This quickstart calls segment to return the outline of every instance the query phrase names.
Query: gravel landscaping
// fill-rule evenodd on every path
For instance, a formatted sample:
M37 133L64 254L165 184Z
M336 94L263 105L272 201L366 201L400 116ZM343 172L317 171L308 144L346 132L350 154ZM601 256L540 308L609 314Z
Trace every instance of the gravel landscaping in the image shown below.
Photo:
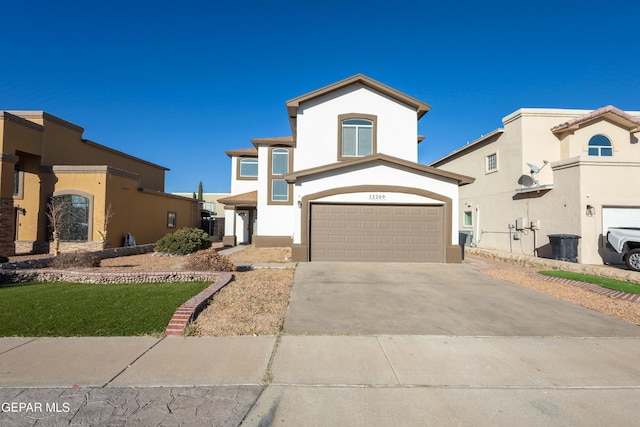
M605 295L601 295L572 285L544 280L532 277L531 273L536 272L540 269L522 267L501 262L482 260L481 262L486 263L486 267L479 270L484 274L522 286L590 309L640 326L640 303L613 298Z
M234 272L234 280L216 294L207 308L201 312L189 329L190 334L214 336L255 335L274 335L280 332L286 315L294 274L294 269L257 269L253 271L241 272ZM626 301L599 294L567 284L547 281L532 277L530 273L537 272L540 268L525 267L495 260L490 260L475 255L464 261L475 263L474 267L484 274L522 286L635 324L640 324L640 302ZM100 268L94 270L111 271L143 272L184 271L188 256L166 256L150 253L102 260ZM228 256L235 264L258 263L278 263L289 262L291 254L289 249L279 248L259 248L249 247Z

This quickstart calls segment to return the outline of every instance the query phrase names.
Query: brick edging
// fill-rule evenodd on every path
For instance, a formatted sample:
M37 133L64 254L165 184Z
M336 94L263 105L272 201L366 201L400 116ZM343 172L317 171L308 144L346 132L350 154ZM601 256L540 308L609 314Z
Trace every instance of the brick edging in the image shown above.
M636 294L614 290L602 287L595 284L569 279L543 275L534 271L531 276L538 279L551 282L567 284L589 290L596 293L609 296L615 298L636 302L640 301L640 294Z
M207 301L217 292L234 278L231 273L217 273L220 275L215 282L197 295L193 297L179 307L173 315L164 333L164 336L180 336L188 324L202 308Z

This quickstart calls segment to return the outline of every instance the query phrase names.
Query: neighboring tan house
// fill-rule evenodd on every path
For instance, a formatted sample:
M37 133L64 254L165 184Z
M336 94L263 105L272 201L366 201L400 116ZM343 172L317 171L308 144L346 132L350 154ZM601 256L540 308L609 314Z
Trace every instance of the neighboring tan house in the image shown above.
M137 244L153 243L165 234L181 227L198 225L199 214L197 201L164 193L165 168L95 143L82 138L83 128L41 111L0 111L0 255L48 251L51 234L48 212L50 202L63 207L60 235L62 251L81 249L91 250L109 246L122 246L126 234L131 232ZM105 216L108 223L105 231Z
M640 112L625 112L611 105L595 110L521 109L503 118L504 128L498 129L432 163L433 167L451 172L468 174L476 178L473 184L461 188L458 218L461 232L473 233L472 244L482 248L492 248L522 254L552 257L548 235L567 234L581 237L578 241L578 262L592 264L619 262L619 257L606 247L606 228L614 226L640 226L640 145L638 141L640 129Z
M256 246L291 246L293 261L446 262L461 262L461 251L458 245L457 205L459 186L473 182L468 176L436 169L417 163L418 147L417 121L429 111L429 105L362 75L357 75L285 102L293 136L252 139L253 147L225 152L232 160L232 195L219 201L225 204L226 215L225 244L232 245L251 242Z

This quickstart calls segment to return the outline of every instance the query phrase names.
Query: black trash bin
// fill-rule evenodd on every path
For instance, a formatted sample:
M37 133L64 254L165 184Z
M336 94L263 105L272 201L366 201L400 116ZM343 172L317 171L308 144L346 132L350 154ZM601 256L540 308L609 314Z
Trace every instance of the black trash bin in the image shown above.
M578 245L580 236L569 234L551 234L553 235L548 235L550 242L552 253L552 258L556 260L567 261L577 263L578 261Z

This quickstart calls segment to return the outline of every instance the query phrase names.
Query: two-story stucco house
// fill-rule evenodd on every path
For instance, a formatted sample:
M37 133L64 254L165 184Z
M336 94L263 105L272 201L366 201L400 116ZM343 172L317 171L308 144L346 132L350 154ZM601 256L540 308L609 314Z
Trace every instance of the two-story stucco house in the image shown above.
M475 182L460 189L459 223L461 232L473 233L473 243L479 247L547 257L552 255L548 235L561 234L580 236L577 254L578 262L589 264L614 263L620 258L607 248L605 240L608 227L617 226L640 227L640 191L637 184L640 180L640 112L625 112L611 105L595 110L521 109L503 118L504 126L434 162L430 165L450 172L463 172L476 178Z
M198 226L199 220L198 202L189 197L177 197L164 192L166 168L83 138L84 128L42 111L0 111L0 256L28 253L53 251L50 208L54 202L60 207L57 214L60 225L60 251L95 250L108 246L117 247L122 245L128 233L132 234L138 244L152 243L178 228Z
M458 242L458 187L474 181L466 175L448 172L417 163L419 139L416 122L429 111L430 105L362 75L357 75L285 102L293 136L252 139L253 147L226 151L232 162L231 196L220 200L225 206L225 244L232 245L251 242L256 246L291 246L293 261L444 262L460 262L461 252Z

